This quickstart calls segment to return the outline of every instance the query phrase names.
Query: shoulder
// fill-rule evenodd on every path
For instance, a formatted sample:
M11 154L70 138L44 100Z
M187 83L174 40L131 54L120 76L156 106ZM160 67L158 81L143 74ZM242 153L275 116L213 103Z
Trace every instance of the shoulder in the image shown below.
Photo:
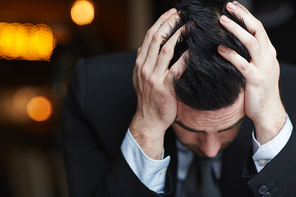
M80 60L74 69L71 77L71 81L72 85L79 87L84 90L78 94L83 94L84 102L86 107L88 106L90 112L93 105L97 103L100 108L115 106L113 105L119 101L124 102L125 100L129 100L135 96L134 91L132 83L132 77L134 65L136 58L136 51L126 51L128 52L123 52L103 55Z
M128 52L125 52L94 57L80 60L77 64L72 73L69 88L65 100L64 111L76 111L79 115L87 124L98 138L102 142L107 150L112 150L117 151L123 137L129 125L136 108L136 96L132 82L132 77L135 59L136 59L136 52L132 51ZM110 144L104 144L106 141Z
M107 71L113 69L117 69L113 71L116 72L118 68L119 70L128 69L128 70L133 69L136 58L136 52L134 51L126 51L122 52L107 54L96 56L84 59L82 59L78 62L76 68L74 69L84 69L90 72L91 71L96 71L98 70L103 71Z
M130 64L130 63L134 64L136 57L136 51L124 51L120 52L101 55L89 58L87 60L89 64L95 64L99 62L105 64L103 63L116 64Z

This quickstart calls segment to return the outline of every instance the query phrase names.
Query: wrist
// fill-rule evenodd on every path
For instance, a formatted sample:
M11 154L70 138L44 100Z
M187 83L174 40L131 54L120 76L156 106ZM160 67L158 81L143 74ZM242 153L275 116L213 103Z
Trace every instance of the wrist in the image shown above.
M146 155L152 159L159 160L162 158L163 149L164 145L164 135L167 128L165 128L158 124L154 121L135 116L132 121L130 127L130 132L141 148L145 153Z
M287 116L284 108L281 104L281 107L276 110L272 111L270 111L267 113L262 115L261 117L254 120L252 118L254 125L256 134L256 138L257 140L261 145L266 143L270 141L275 137L276 137L281 130L285 124Z

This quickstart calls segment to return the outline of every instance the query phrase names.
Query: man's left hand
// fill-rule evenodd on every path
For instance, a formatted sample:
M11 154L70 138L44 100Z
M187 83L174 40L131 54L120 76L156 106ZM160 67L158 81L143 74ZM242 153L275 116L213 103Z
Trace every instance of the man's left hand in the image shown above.
M237 2L230 3L229 2L226 7L229 12L234 14L238 19L244 22L248 30L247 31L230 19L225 16L220 16L220 22L227 30L238 38L247 49L251 57L251 61L249 62L234 51L223 46L219 46L218 49L220 55L233 64L241 73L244 77L246 82L246 87L244 92L245 96L245 113L254 123L257 141L261 144L265 144L271 140L280 132L286 121L286 113L281 101L279 90L279 79L280 67L276 55L276 51L271 43L261 22L254 17L247 9Z

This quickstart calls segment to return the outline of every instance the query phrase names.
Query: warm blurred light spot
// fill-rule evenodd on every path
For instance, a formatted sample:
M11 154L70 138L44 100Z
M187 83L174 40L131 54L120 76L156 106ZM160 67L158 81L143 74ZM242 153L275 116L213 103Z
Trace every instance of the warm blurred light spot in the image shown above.
M85 25L89 24L93 21L94 17L94 13L95 13L94 9L94 5L89 1L85 0L77 0L73 5L71 9L71 17L74 22L78 25Z
M53 35L51 28L44 24L33 25L31 24L7 23L0 23L0 56L5 59L9 60L14 59L22 60L39 61L50 61L51 54L56 45L56 41Z
M31 99L27 105L27 112L30 118L37 122L41 122L46 120L50 117L52 113L52 109L51 102L47 99L45 97L39 96Z
M12 108L11 113L15 113L14 118L19 120L21 121L25 121L27 116L27 111L26 107L31 98L35 97L36 95L36 93L33 88L27 87L28 88L23 88L18 90L14 95L12 101Z

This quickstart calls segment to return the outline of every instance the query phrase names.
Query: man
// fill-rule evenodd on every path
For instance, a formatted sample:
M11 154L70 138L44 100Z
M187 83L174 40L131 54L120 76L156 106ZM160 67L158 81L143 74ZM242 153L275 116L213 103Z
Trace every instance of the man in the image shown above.
M143 45L139 48L132 78L136 97L127 78L131 76L129 68L135 59L131 53L83 60L73 73L72 82L65 100L64 121L65 157L71 196L185 196L191 194L203 196L295 196L295 171L296 157L294 149L295 139L291 122L283 106L279 92L279 65L276 57L276 53L259 21L252 16L243 6L236 2L227 4L226 9L231 15L224 10L226 3L188 0L181 2L178 13L174 8L162 15L147 33ZM188 19L192 8L210 10L212 24L205 23L205 28L194 37L192 29L202 29L202 24ZM214 62L225 61L215 65L207 65L209 70L198 76L204 69L196 70L197 61L204 60L210 62L211 57ZM201 47L188 46L202 35L211 42L200 43ZM203 170L210 166L210 171L214 171L214 180L209 182L208 175L203 176ZM215 37L207 37L205 30L214 23ZM296 69L286 67L285 77L292 79ZM216 45L214 54L212 46L207 50L202 50L212 42ZM296 81L283 82L282 88L286 88ZM296 107L294 103L287 102L287 110ZM212 158L207 165L203 165L202 158ZM243 21L247 30L238 25L239 21ZM220 24L227 30L215 29ZM288 114L293 120L295 111ZM245 115L249 118L241 125ZM250 119L254 124L254 131L252 136L252 126Z

